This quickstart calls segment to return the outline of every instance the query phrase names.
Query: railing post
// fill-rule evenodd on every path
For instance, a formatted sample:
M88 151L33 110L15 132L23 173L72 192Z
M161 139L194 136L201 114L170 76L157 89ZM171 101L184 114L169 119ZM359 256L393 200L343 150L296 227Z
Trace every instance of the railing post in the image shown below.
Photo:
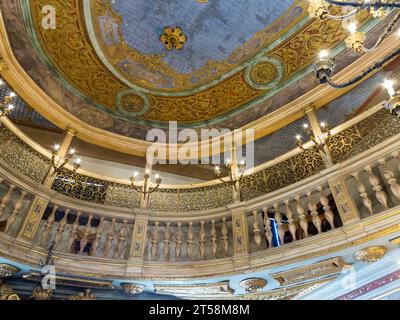
M129 257L134 260L137 261L143 261L144 255L144 251L146 243L147 238L148 222L148 218L142 217L138 218L136 218L134 224L131 244Z
M350 194L346 185L344 177L338 177L328 181L329 186L336 204L340 217L344 226L358 220L360 220L360 216L356 206Z
M238 207L231 210L232 223L233 237L233 250L234 258L239 258L243 256L247 256L249 254L249 250L250 246L249 245L248 224L246 210L244 207ZM248 263L248 260L242 262Z
M46 209L48 205L48 201L37 196L36 195L23 222L22 227L18 233L18 237L29 241L33 240L35 236L41 220ZM73 139L76 133L76 131L70 128L67 128L66 134L60 148L59 156L62 160L66 155ZM51 188L53 182L55 177L52 174L52 169L50 169L47 175L44 180L44 185Z

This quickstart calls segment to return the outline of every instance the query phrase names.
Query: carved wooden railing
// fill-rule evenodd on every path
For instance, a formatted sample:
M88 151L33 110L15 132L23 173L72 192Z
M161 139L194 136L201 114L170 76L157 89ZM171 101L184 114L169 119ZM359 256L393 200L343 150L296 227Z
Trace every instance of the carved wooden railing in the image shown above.
M12 241L26 240L22 231L27 232L27 214L37 197L47 201L45 210L36 229L32 231L31 246L45 251L51 242L56 241L56 252L71 257L83 257L92 259L128 261L133 257L145 265L158 263L175 265L179 263L184 265L193 261L212 260L224 261L228 258L246 255L255 255L299 241L304 241L311 236L318 240L321 235L360 220L398 206L400 202L399 135L394 128L399 125L396 118L387 117L381 110L362 120L372 123L371 117L378 118L383 131L373 130L363 136L356 135L359 141L350 148L343 132L354 129L354 125L364 128L358 122L344 130L334 133L334 137L344 136L334 144L329 146L332 151L340 142L347 148L340 159L340 153L333 153L334 164L315 174L247 200L220 208L193 212L167 212L121 207L112 204L94 203L61 194L35 180L36 174L26 174L18 169L20 165L19 160L35 156L33 151L16 154L14 163L10 164L4 154L0 156L0 225L4 229L0 237ZM137 225L143 227L139 233ZM391 131L384 134L389 126ZM263 167L259 170L265 170L270 167Z

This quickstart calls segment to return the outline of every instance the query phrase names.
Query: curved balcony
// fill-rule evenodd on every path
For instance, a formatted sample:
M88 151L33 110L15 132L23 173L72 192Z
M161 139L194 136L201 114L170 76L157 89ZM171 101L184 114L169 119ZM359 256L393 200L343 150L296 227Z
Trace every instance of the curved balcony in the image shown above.
M149 209L139 208L139 201L130 190L126 181L103 177L80 170L72 175L70 166L49 185L43 183L50 164L50 154L27 137L6 118L2 118L0 156L0 229L0 250L5 257L35 266L43 258L51 242L55 241L55 260L57 268L68 274L95 275L106 277L180 280L232 275L279 266L341 250L399 230L398 215L400 196L399 176L400 152L400 122L379 106L332 130L333 136L328 147L331 159L327 163L313 148L304 152L297 149L257 168L246 176L241 187L241 201L233 203L230 187L214 181L206 185L177 187L165 187L151 199ZM187 203L195 204L187 208Z

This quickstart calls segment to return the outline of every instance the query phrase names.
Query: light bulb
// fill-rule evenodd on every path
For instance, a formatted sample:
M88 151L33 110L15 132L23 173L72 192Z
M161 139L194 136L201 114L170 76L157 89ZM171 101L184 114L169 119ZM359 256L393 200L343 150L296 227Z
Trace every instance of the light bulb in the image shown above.
M158 175L157 173L155 176L155 179L159 179L160 177L159 173Z
M146 169L145 172L146 174L150 174L150 170L148 169Z
M16 97L16 96L15 92L10 92L9 96L12 98Z
M75 162L78 166L81 162L81 158L77 158L75 161Z
M394 84L393 80L387 79L385 79L385 81L383 85L387 90L389 95L390 95L391 98L395 95Z
M10 110L10 111L14 109L14 105L11 104L7 106L7 109Z
M303 126L304 129L308 129L309 127L310 126L306 123L304 123Z
M324 128L326 127L326 123L325 122L321 122L320 125L323 129Z
M296 137L294 137L298 140L301 140L302 136L301 138L301 135L296 135Z
M231 160L229 158L226 160L226 164L230 164Z
M60 149L60 145L59 144L55 144L57 145L54 145L54 150L57 151Z
M0 81L0 86L3 86L5 83L1 78Z
M240 163L240 165L244 166L245 164L245 160L241 160Z
M351 34L355 34L357 31L357 24L356 22L352 22L348 25L348 29Z
M219 166L215 166L215 171L220 171L220 167Z
M69 153L72 155L75 154L75 149L70 149Z
M139 173L136 171L133 173L133 177L136 178L137 177Z
M328 58L329 58L329 51L325 49L323 50L321 50L319 54L319 58L322 60L324 60Z

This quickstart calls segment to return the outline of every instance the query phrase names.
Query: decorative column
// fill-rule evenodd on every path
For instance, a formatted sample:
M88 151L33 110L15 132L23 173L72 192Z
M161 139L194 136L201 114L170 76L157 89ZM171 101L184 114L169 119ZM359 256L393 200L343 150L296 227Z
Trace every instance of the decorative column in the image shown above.
M322 131L317 116L316 112L315 107L312 103L310 105L304 108L304 112L307 117L312 131L314 136L317 137L322 135ZM333 165L333 161L329 152L329 148L325 145L322 153L322 151L320 152L321 156L327 168Z
M130 255L131 259L138 260L143 260L145 247L145 242L147 237L148 223L148 219L146 218L141 217L135 219L133 230L131 246L130 251Z
M329 180L328 183L331 191L339 213L340 217L344 226L358 220L360 220L360 216L356 206L350 194L344 179L343 177L339 177Z
M24 221L21 230L17 236L25 240L32 241L36 235L37 229L39 225L45 211L48 205L48 201L42 198L36 196L33 201ZM66 128L66 134L60 148L58 155L61 160L64 159L70 147L72 141L77 131L71 128ZM44 185L51 188L55 177L52 174L54 169L50 169L44 181Z
M233 246L234 256L247 255L249 252L249 243L248 228L248 224L246 212L244 208L238 208L232 209L231 213L232 219L233 241Z

